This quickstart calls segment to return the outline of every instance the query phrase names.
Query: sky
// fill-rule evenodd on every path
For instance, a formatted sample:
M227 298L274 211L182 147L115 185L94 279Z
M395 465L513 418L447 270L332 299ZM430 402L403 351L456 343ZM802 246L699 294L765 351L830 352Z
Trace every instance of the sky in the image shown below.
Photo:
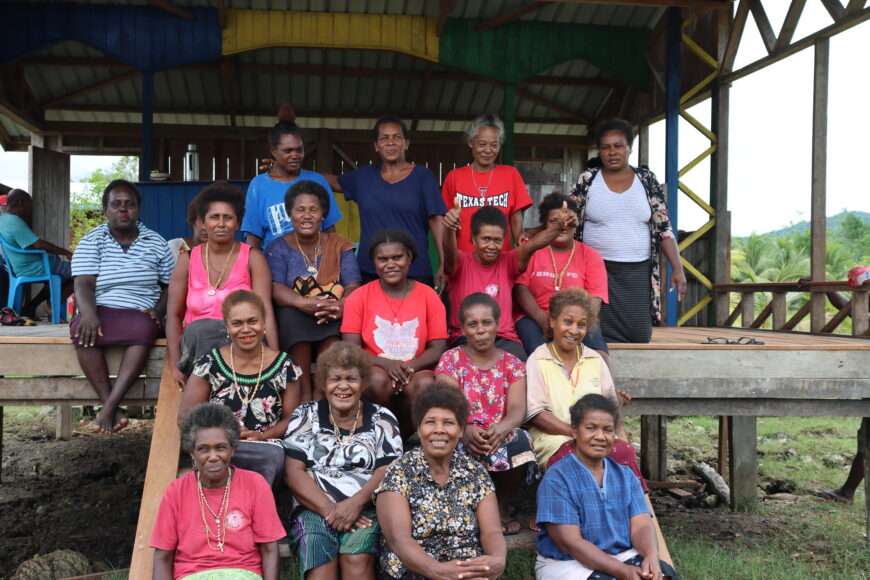
M739 236L765 232L810 219L813 71L814 49L809 48L735 82L731 90L728 204L732 215L732 235ZM866 106L870 91L870 79L866 57L870 52L870 22L865 22L831 38L830 54L827 189L827 213L832 216L844 210L870 211L870 188L862 177L870 131L870 115ZM0 153L0 182L10 186L27 188L27 153ZM735 65L735 70L767 54L751 16L747 22ZM833 22L819 0L808 0L794 37L795 41ZM680 122L680 166L685 164L708 146L708 141L686 122ZM663 121L650 126L650 167L663 181L665 170L665 134ZM71 163L71 180L76 183L97 168L108 169L118 157L73 155ZM693 231L706 221L706 214L681 193L678 208L678 228ZM686 184L704 199L709 201L709 161L705 161L683 177ZM789 3L784 0L774 0L763 3L774 30L779 31ZM710 106L707 100L689 111L702 122L709 123Z

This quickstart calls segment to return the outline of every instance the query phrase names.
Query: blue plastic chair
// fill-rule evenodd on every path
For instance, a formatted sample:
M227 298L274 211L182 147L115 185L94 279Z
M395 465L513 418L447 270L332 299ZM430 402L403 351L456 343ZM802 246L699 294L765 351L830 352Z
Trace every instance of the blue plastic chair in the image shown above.
M51 324L59 324L62 316L65 320L65 313L61 306L62 290L62 277L51 272L48 252L44 250L22 249L10 244L0 234L0 251L3 257L4 265L9 277L9 285L7 305L20 314L23 300L23 287L28 284L41 283L48 283L50 291L51 319ZM42 257L43 274L36 276L19 276L13 271L11 255L38 255Z

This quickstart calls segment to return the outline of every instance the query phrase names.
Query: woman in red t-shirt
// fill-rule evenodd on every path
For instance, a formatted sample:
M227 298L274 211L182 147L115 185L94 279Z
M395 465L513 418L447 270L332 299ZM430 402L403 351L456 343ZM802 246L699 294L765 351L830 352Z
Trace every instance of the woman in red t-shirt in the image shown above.
M466 138L473 157L472 163L448 172L442 187L442 196L447 208L455 208L455 200L459 200L461 209L461 228L457 238L458 249L465 252L472 252L473 248L471 237L471 218L478 209L485 206L494 206L504 214L509 224L509 231L504 240L504 250L510 250L512 240L518 244L523 232L523 210L531 206L532 202L521 175L513 166L496 164L504 139L505 129L501 120L496 115L486 114L475 119L466 131Z
M398 410L392 403L392 397L403 394L411 401L419 389L434 382L433 369L446 348L447 336L446 310L438 295L431 287L408 278L408 271L417 253L416 245L409 234L400 230L381 230L372 237L369 250L378 278L356 290L345 302L341 330L343 340L361 346L372 358L373 366L367 392L372 402Z
M231 410L222 404L203 403L190 410L182 426L182 449L192 456L195 468L169 485L160 504L150 543L154 549L153 580L210 578L215 577L245 580L279 580L279 558L277 541L287 536L278 515L270 486L263 477L254 472L229 466L240 439L240 427Z

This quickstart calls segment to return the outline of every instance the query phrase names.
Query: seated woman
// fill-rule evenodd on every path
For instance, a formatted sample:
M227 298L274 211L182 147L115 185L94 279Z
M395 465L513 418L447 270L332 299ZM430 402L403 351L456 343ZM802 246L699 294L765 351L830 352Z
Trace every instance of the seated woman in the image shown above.
M574 239L578 225L575 221L571 226L564 228L548 247L539 250L533 254L525 271L518 277L514 291L514 300L524 315L516 321L516 329L526 351L530 353L546 342L545 335L549 327L547 311L550 298L557 292L571 288L585 289L590 295L592 314L597 316L601 303L607 301L607 274L603 260L595 250ZM576 201L572 198L559 193L553 193L546 196L539 205L541 228L546 227L550 221L559 221L561 208L566 205L571 211L576 211ZM600 328L597 324L590 328L583 340L583 344L598 351L607 361L607 345L603 338Z
M573 442L569 409L582 396L592 393L601 395L620 405L620 399L631 400L623 391L616 391L609 369L597 352L581 343L588 329L595 324L591 297L580 289L570 289L554 294L549 303L549 324L553 337L553 342L540 346L527 361L527 420L531 425L529 430L540 467L545 467L564 455L570 453ZM615 460L629 467L641 478L634 449L626 440L621 423L616 430L618 438L613 447Z
M74 252L71 265L79 314L70 322L70 334L81 369L103 404L94 421L100 431L109 433L123 428L129 423L118 407L127 391L138 378L146 362L147 354L158 334L162 310L165 305L165 287L169 282L175 263L165 239L139 222L140 192L131 182L116 180L107 185L102 196L102 208L108 222L97 227L84 236ZM124 355L114 383L110 380L104 349L111 346L125 346Z
M240 190L225 182L217 182L203 189L197 196L198 214L203 221L207 232L207 241L194 247L189 253L181 253L170 283L167 313L167 356L179 385L183 386L192 370L194 362L214 348L226 345L227 338L222 317L221 305L229 294L237 290L251 290L258 295L265 305L265 327L267 344L274 349L278 348L277 334L271 302L271 275L265 259L259 251L234 239L244 212L244 196Z
M230 339L230 344L212 350L196 361L183 393L178 417L181 421L193 407L206 401L221 403L231 409L241 429L241 440L234 457L234 464L260 473L270 485L283 473L284 453L280 441L286 430L291 414L299 403L298 370L286 353L273 350L264 344L266 309L259 296L249 291L239 290L227 295L222 306L224 328Z
M329 212L330 198L326 190L316 182L303 180L290 187L285 196L285 207L293 227L293 231L275 240L267 249L266 256L271 273L273 299L276 305L281 349L289 353L302 370L301 381L302 401L312 399L311 363L314 347L319 354L340 337L340 323L345 298L360 284L360 274L352 243L335 232L321 232L324 217ZM321 398L321 393L313 398Z
M537 492L537 523L542 529L537 539L538 555L535 568L537 580L658 580L678 577L670 565L659 559L656 534L648 505L640 485L629 469L616 463L608 456L612 447L619 416L617 405L611 400L596 394L587 394L570 407L571 431L575 441L574 452L547 471Z
M367 387L367 396L378 404L389 406L393 395L405 393L407 401L411 401L419 389L435 381L432 371L445 349L447 336L446 311L440 298L430 286L408 279L408 271L417 253L415 243L409 234L400 230L381 230L373 236L369 249L379 279L364 285L351 295L346 302L341 327L343 340L362 346L371 357L373 366L371 379Z
M361 399L361 395L370 375L370 363L365 353L357 346L339 341L328 349L317 359L317 378L325 393L325 399L304 404L293 413L284 440L286 455L286 480L296 499L296 508L291 516L291 536L298 550L299 577L309 580L328 579L375 579L375 556L378 552L379 528L372 504L372 493L381 482L388 465L402 455L402 443L397 420L388 409Z
M527 465L536 463L529 434L519 427L524 421L526 405L525 365L515 356L495 346L496 335L501 314L499 306L492 297L484 293L472 293L463 300L459 308L458 317L467 343L444 352L435 371L440 382L457 387L463 391L469 403L470 411L462 442L463 448L487 467L495 483L505 535L519 533L520 524L508 514L513 500L522 485Z
M199 404L187 414L181 429L182 449L191 455L195 468L169 485L161 502L152 533L150 544L154 549L153 580L279 580L279 555L277 542L286 535L278 514L271 490L261 476L244 469L230 467L231 461L239 443L240 433L238 422L229 409L221 404Z
M376 492L377 514L383 533L382 573L388 578L407 580L422 578L499 578L504 571L506 562L506 544L502 533L494 487L485 467L457 448L467 422L469 405L461 391L448 385L436 383L422 390L414 401L413 412L421 446L410 451L389 467L382 483Z
M207 231L203 221L199 214L199 195L196 195L188 205L186 221L191 230L191 235L187 237L182 237L170 239L167 243L177 262L178 258L181 253L189 253L194 246L207 242Z

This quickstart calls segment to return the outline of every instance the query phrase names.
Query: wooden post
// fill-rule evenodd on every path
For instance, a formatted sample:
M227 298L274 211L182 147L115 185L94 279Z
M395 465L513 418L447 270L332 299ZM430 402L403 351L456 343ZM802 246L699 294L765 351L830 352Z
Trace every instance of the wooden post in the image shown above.
M678 214L679 150L678 143L681 81L682 15L681 8L670 6L664 16L667 20L666 45L666 111L665 115L666 125L666 184L668 209L671 225L675 233L678 232ZM676 293L666 292L665 324L669 326L676 326L679 312L679 307ZM662 288L670 288L671 268L669 264L664 269L665 275Z
M638 152L638 165L648 166L649 162L649 124L640 124L638 128L637 142Z
M772 326L773 330L778 330L782 328L787 321L787 311L786 292L774 292L772 296L772 315L773 319Z
M731 282L731 245L730 214L728 210L728 163L729 141L730 85L717 80L712 83L711 118L711 128L717 139L716 149L711 157L710 192L710 204L714 209L716 222L711 242L713 278L715 284L725 284ZM720 63L724 61L731 25L731 12L726 10L720 10L717 17L717 58ZM730 309L730 293L714 293L713 312L708 313L709 319L714 320L717 326L723 326L728 317Z
M517 87L516 83L508 83L503 86L503 94L504 94L501 111L501 117L504 124L505 131L504 142L501 151L502 164L513 165L515 158L515 146L514 127L516 115L517 101Z
M64 403L57 406L56 429L56 439L61 440L69 440L72 436L72 405L69 403Z
M662 481L667 479L667 418L663 416L641 416L641 470L647 479L655 481Z
M865 507L865 540L870 543L870 418L862 418L862 423L858 433L858 451L863 454L864 462Z
M750 416L735 416L729 418L730 475L729 480L731 496L731 508L736 511L751 511L755 506L757 499L756 493L758 469L756 440L757 424L757 418Z
M754 319L754 309L755 297L753 292L747 292L742 294L740 303L741 315L741 324L743 328L750 328Z
M331 141L328 129L323 128L318 131L318 137L316 159L317 171L320 173L333 173L333 154Z
M729 425L730 421L730 417L726 416L719 416L718 419L718 463L717 467L719 473L723 478L727 479L730 472L729 450L730 434Z
M142 147L139 162L139 181L149 181L152 167L153 157L153 145L154 73L149 71L142 72L142 124L141 128L142 142Z
M815 47L813 109L812 165L811 234L811 279L815 282L825 280L826 236L826 180L827 158L828 83L829 75L829 38L816 40ZM818 334L824 326L826 299L824 293L811 293L811 331Z
M852 294L851 309L852 331L854 336L863 336L868 330L868 303L868 294L870 294L867 290L854 290Z

